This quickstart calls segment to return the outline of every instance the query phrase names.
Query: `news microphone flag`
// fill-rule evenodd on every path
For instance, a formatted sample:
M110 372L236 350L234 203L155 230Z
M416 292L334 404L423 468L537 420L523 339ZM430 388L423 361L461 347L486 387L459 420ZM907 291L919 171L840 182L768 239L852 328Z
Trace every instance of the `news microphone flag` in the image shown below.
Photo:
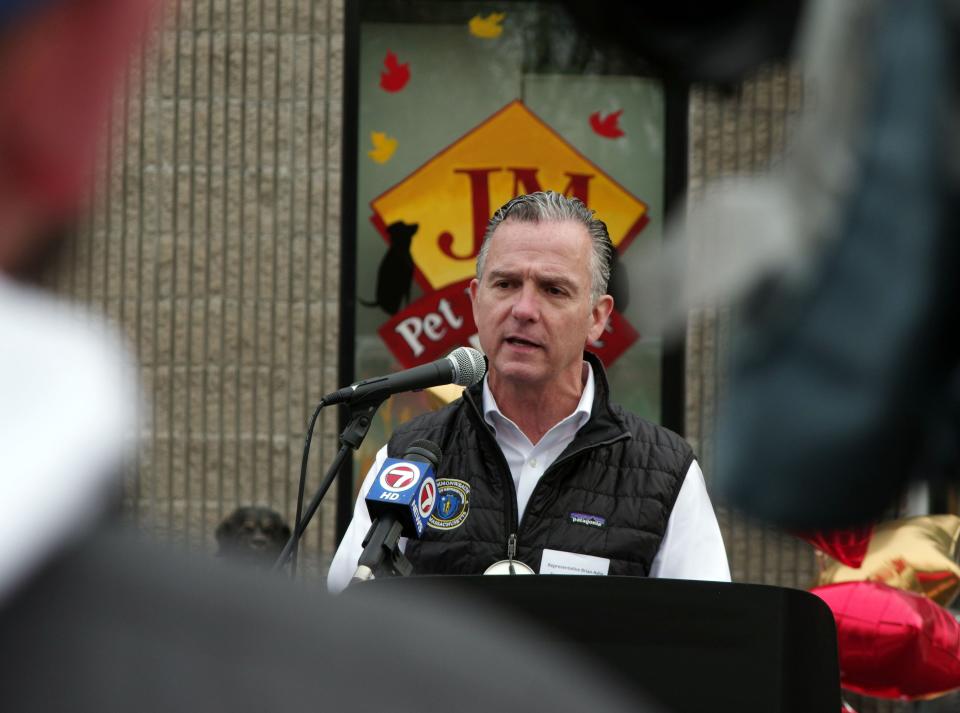
M374 481L365 499L372 520L385 515L392 515L394 519L402 525L402 537L421 537L437 500L437 487L434 470L431 464L414 460L387 458Z

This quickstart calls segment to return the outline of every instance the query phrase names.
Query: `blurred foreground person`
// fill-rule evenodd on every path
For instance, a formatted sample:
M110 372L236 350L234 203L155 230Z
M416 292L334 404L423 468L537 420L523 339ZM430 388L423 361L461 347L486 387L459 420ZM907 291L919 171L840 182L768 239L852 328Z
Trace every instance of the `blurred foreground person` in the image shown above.
M824 528L873 519L903 490L909 477L957 473L960 418L960 354L956 324L959 245L954 234L957 216L957 95L958 3L947 0L862 0L840 3L823 0L807 4L801 30L799 64L806 78L805 109L784 164L769 177L742 179L719 186L691 209L664 259L637 267L638 281L662 292L683 284L688 294L671 302L673 326L683 322L690 307L740 300L731 331L734 341L718 424L715 485L721 498L757 516L796 529Z
M782 281L750 304L739 330L718 445L718 486L734 503L762 517L797 528L838 526L874 518L902 492L909 477L957 473L960 420L960 359L956 314L960 247L956 234L957 204L956 76L960 6L956 2L878 0L855 5L860 11L837 13L857 22L824 31L842 43L855 34L862 38L856 61L834 67L839 77L831 85L860 83L840 151L813 150L794 160L804 163L830 180L796 196L813 195L810 206L824 218L816 228L825 240L803 274Z
M8 507L0 566L0 595L5 594L56 548L88 524L117 498L125 445L136 427L137 391L130 360L116 336L94 318L22 284L56 254L63 226L81 202L96 130L102 121L120 62L143 26L148 5L140 0L77 0L69 2L8 0L0 5L0 474L0 501Z
M51 247L41 237L69 216L79 199L96 121L104 109L105 91L123 47L122 32L138 28L139 0L0 2L0 500L5 508L0 533L0 697L5 710L107 713L114 711L261 711L265 710L420 711L456 705L458 710L638 711L638 703L581 660L573 658L528 629L482 608L365 592L349 601L332 602L323 594L293 590L288 583L191 560L143 542L112 524L125 445L136 435L137 391L128 356L114 337L88 317L14 280L42 269ZM438 657L426 646L442 623L443 642L456 642L457 657Z

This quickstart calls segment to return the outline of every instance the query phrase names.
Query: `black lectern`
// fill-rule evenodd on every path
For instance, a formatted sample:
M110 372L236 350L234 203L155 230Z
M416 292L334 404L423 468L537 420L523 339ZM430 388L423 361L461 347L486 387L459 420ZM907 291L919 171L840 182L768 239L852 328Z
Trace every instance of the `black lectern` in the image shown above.
M758 585L618 577L562 576L398 577L364 584L378 589L395 587L430 595L473 597L497 603L525 620L539 624L550 637L568 642L625 681L664 705L668 711L697 713L724 711L735 713L835 713L841 707L835 624L829 609L819 598L800 590Z

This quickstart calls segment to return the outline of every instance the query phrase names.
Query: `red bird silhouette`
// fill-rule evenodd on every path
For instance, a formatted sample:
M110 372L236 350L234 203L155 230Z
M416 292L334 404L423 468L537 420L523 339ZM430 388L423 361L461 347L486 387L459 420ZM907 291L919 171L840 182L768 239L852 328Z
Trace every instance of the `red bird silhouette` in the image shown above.
M612 139L625 135L619 126L619 119L623 111L623 109L609 113L606 117L601 118L599 110L590 115L589 120L591 127L595 133L603 137Z
M381 77L380 84L381 88L388 92L397 92L403 89L409 80L410 76L409 63L399 63L395 54L388 49L384 62L386 71L381 72Z

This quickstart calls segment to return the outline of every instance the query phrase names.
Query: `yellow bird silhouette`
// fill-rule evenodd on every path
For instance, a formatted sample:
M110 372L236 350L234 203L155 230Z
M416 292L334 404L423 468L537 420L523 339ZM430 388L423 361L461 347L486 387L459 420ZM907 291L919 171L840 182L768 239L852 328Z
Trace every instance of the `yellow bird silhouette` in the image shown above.
M469 22L469 32L476 37L484 39L493 39L498 37L502 34L503 28L501 24L505 17L506 13L492 13L483 19L479 14L473 17Z
M384 132L375 132L370 133L371 142L374 148L368 151L368 155L374 161L381 164L385 163L390 160L396 150L398 143L397 139L389 136Z

